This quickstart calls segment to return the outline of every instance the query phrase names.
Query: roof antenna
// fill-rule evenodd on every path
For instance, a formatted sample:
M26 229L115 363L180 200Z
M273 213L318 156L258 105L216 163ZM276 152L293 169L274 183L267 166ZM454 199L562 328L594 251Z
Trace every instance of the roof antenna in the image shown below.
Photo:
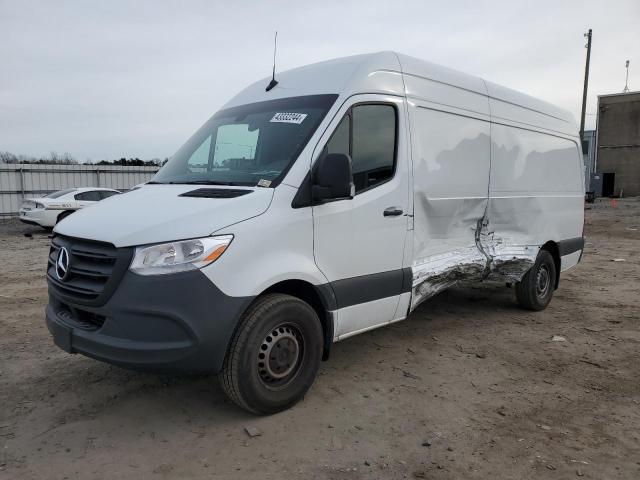
M272 77L272 78L265 90L267 92L274 88L278 83L278 82L275 78L275 63L276 59L277 43L277 31L275 31L274 42L273 66Z

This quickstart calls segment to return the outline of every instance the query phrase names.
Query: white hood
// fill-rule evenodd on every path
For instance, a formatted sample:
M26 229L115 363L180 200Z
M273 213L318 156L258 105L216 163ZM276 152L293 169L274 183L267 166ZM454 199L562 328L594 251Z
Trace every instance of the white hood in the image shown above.
M270 204L274 190L270 188L234 187L213 187L204 185L147 185L121 195L116 195L76 212L59 223L54 229L56 233L79 238L108 242L118 247L140 245L207 236L220 229L241 221L260 215L265 212ZM252 190L251 193L232 198L209 198L179 197L180 194L201 188L235 188Z

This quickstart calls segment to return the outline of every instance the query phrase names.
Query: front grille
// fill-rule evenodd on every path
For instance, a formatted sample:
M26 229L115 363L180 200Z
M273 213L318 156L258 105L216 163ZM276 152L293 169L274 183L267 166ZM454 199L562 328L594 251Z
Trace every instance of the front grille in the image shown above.
M67 325L84 330L94 331L100 329L106 321L106 316L100 315L84 310L61 305L61 309L57 312L58 318L62 319Z
M73 238L55 234L51 242L51 248L49 253L47 275L50 286L64 299L88 305L104 302L119 280L120 275L127 269L131 253L130 249L119 249L108 243ZM62 247L66 248L69 255L68 271L65 277L61 280L56 273L56 262Z

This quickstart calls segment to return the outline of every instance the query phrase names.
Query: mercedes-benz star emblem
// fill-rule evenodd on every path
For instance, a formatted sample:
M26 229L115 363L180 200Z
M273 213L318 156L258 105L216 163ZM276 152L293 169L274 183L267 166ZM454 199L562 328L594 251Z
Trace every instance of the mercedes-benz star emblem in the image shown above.
M62 247L59 252L55 267L56 275L60 280L64 280L67 275L68 271L69 263L69 255L67 249L64 247Z

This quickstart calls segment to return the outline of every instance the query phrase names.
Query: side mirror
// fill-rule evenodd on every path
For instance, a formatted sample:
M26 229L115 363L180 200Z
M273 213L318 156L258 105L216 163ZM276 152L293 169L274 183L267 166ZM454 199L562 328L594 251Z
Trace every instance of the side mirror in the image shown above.
M354 189L352 171L352 163L349 155L337 153L332 153L319 158L314 170L312 192L313 200L321 202L329 200L342 199L351 199L354 194Z

